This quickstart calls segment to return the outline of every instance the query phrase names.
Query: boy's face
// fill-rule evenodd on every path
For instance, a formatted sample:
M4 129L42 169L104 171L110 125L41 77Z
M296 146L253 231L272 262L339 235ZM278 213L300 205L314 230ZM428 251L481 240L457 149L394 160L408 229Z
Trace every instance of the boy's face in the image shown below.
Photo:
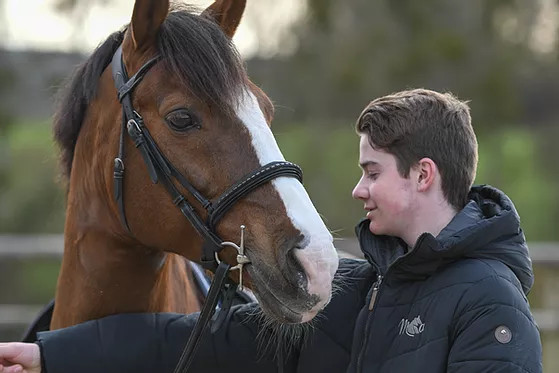
M369 143L367 134L360 134L360 149L359 164L363 171L362 176L352 193L353 198L363 201L367 216L370 221L369 230L376 235L388 235L403 238L410 227L417 205L417 192L414 185L409 178L403 178L398 172L396 159L393 155L381 150L374 150Z

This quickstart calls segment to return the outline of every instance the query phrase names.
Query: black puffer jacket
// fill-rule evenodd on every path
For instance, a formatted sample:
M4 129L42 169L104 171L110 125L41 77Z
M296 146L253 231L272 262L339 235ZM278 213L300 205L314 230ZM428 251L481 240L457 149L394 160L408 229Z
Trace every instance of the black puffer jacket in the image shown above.
M525 296L533 282L531 263L517 214L511 201L501 191L483 185L472 189L471 201L436 238L429 234L423 234L413 249L406 253L405 245L398 239L372 235L365 220L356 229L367 261L342 260L338 274L340 290L318 320L306 343L281 360L284 372L430 372L476 372L542 372L540 339ZM48 373L75 372L171 372L196 317L165 314L115 315L63 330L41 334L39 338L44 356L44 365ZM195 372L271 372L278 371L274 348L263 350L260 345L271 335L261 333L259 320L249 316L259 308L256 304L235 307L223 328L214 334L207 334L195 361Z

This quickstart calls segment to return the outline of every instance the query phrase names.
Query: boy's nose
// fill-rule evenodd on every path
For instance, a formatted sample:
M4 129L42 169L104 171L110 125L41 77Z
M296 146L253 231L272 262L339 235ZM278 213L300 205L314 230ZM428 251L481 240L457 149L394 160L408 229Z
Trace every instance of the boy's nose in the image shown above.
M368 193L367 188L362 185L362 179L360 179L356 186L354 188L352 192L352 198L360 200L364 200L368 198Z

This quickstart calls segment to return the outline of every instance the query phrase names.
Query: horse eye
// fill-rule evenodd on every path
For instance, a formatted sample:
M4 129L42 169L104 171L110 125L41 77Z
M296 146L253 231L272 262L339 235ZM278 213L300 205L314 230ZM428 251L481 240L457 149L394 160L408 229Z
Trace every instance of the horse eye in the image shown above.
M165 120L172 129L176 131L185 131L189 129L194 128L200 129L201 126L196 118L187 110L182 109L178 109L168 114L165 118Z

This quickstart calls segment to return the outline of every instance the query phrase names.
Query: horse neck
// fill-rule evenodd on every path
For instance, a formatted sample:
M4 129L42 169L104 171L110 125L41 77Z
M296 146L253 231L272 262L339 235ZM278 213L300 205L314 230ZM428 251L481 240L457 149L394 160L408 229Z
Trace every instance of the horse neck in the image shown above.
M106 118L115 117L120 109L119 105L108 106L99 100L94 100L91 104L90 116L84 120L75 148L67 200L64 253L57 287L56 304L51 327L57 328L112 314L126 312L171 312L190 313L199 310L199 303L191 272L182 257L143 246L136 241L126 237L112 195L112 161L118 149L119 127ZM105 83L100 89L113 89L111 74L104 74ZM197 244L195 237L191 242L183 242L186 251ZM129 152L129 157L141 157L133 152Z
M140 245L130 239L126 239L117 234L120 229L113 225L121 223L111 215L110 208L104 208L103 197L88 195L87 203L83 197L78 201L78 191L70 187L66 219L64 255L58 281L54 315L51 325L53 329L67 326L116 313L139 312L168 312L191 313L200 310L198 295L192 280L192 274L184 258L172 253L166 253Z

